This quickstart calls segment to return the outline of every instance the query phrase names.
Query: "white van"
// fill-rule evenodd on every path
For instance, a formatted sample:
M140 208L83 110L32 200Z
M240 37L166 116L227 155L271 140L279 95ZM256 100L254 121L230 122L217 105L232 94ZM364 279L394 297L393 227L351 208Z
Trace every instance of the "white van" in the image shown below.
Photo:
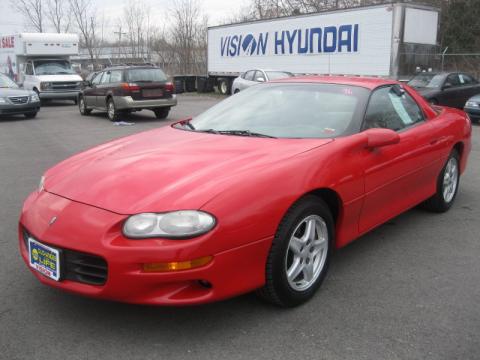
M35 91L42 100L55 99L72 100L76 103L82 79L73 69L69 60L71 55L78 55L78 46L79 40L77 34L39 33L23 33L12 35L0 36L0 73L4 73L26 89Z

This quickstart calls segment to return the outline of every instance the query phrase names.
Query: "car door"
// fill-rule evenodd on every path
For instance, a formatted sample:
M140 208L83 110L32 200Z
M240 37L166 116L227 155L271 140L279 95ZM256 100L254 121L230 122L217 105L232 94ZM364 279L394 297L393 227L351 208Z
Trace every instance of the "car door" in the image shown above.
M446 106L453 107L459 107L463 97L462 92L461 84L459 76L457 73L452 73L447 76L443 85L441 94L439 97L439 103Z
M89 84L87 83L83 92L84 101L88 107L96 107L96 88L97 86L100 82L103 75L103 72L99 72L101 73L96 74L91 80Z
M461 106L462 108L464 107L467 100L476 95L480 93L478 82L471 76L467 74L463 73L460 73L459 76L460 80L463 84L463 88L464 90L462 94L463 97Z
M24 64L26 65L25 66L22 84L25 89L29 90L33 90L35 84L34 77L33 66L32 62L28 62ZM38 89L36 90L41 90L39 89Z
M244 73L243 77L240 78L238 89L243 90L253 85L254 84L253 79L255 72L255 70L251 70Z
M398 132L400 137L400 143L365 151L363 158L358 159L364 163L365 179L365 196L358 230L363 233L414 206L429 196L436 181L438 165L435 164L435 151L431 131L432 126L417 103L407 91L398 91L398 85L380 87L372 93L364 120L364 129L377 128L387 128Z
M109 71L105 71L99 84L97 85L96 90L96 107L102 109L106 109L106 96L108 91L110 87L110 80L111 72Z

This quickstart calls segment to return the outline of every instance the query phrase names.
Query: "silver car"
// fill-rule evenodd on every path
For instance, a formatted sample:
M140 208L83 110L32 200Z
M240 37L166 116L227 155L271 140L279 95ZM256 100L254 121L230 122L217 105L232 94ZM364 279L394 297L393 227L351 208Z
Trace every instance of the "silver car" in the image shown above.
M240 76L235 79L232 85L232 94L235 94L249 87L260 83L294 76L292 73L284 71L254 69L247 71Z
M33 91L20 89L16 83L7 76L0 73L0 117L3 115L11 115L22 114L27 118L35 118L40 108L40 100L37 94Z

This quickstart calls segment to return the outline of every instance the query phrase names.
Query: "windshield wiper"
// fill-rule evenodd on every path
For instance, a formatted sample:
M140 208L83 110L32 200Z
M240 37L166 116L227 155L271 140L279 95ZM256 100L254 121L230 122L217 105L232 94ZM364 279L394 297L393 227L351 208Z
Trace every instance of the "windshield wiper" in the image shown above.
M202 130L203 132L207 132L226 135L233 135L242 136L255 137L272 138L276 138L273 136L267 135L262 133L252 132L248 130L219 130L210 129L206 130Z

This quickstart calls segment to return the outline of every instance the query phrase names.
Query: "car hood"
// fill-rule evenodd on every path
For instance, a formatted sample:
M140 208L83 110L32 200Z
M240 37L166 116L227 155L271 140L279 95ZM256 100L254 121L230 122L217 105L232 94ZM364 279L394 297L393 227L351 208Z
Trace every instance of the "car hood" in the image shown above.
M44 82L79 82L83 80L79 75L75 74L59 74L57 75L37 75L36 77L39 81Z
M33 94L33 92L28 90L19 89L9 88L0 88L0 97L11 96L28 96Z
M144 212L158 212L183 209L198 209L218 194L227 189L234 189L235 184L242 181L254 181L255 172L268 166L274 171L275 164L298 154L329 143L331 139L277 139L219 135L193 132L165 127L114 141L77 155L64 161L48 171L45 176L45 190L66 198L121 214L132 214Z

